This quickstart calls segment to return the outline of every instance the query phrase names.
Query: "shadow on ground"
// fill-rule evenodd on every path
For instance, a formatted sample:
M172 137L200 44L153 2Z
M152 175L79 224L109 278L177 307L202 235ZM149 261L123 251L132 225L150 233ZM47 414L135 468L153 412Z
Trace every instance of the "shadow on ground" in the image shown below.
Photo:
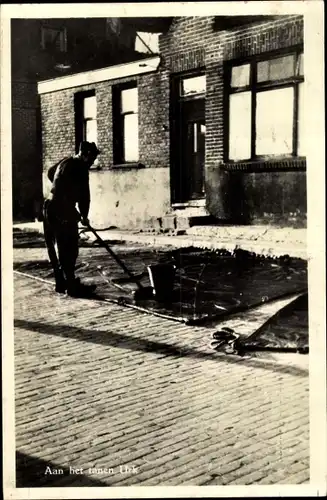
M196 359L201 359L216 360L218 364L221 362L234 364L241 362L254 367L259 367L269 370L292 374L296 376L307 376L307 370L292 366L285 366L267 363L263 364L259 361L253 359L230 356L226 356L218 353L201 351L193 347L173 345L162 342L154 341L130 335L126 335L108 330L85 329L74 327L67 325L61 325L17 319L14 319L14 327L26 330L34 331L46 335L55 335L64 338L73 338L81 341L136 351L154 353L177 358L188 357L192 357Z
M74 474L67 468L63 467L59 464L53 463L49 461L45 461L37 457L28 455L19 451L16 451L16 487L19 488L42 487L83 487L103 487L107 485L96 478L92 478L83 474Z

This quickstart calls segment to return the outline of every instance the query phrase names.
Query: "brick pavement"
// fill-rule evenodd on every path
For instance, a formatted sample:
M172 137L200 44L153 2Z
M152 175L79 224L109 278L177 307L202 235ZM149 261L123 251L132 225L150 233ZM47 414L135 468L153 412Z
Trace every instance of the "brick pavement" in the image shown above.
M16 447L28 466L29 460L36 459L37 477L21 485L47 486L112 485L116 486L278 484L300 484L309 481L309 436L308 357L303 355L241 358L218 353L210 349L211 334L218 327L192 327L145 314L113 304L56 296L49 285L15 274L15 355ZM16 249L15 259L39 255L44 249ZM64 474L56 476L44 473L47 465L63 469ZM247 325L244 317L230 319L230 324ZM83 475L68 474L70 467L83 469ZM119 470L124 465L133 466L137 472ZM97 474L89 472L90 467L98 468Z

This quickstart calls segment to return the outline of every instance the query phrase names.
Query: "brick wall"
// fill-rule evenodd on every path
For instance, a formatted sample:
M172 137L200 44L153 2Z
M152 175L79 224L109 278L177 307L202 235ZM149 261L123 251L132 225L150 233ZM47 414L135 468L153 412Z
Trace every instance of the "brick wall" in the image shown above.
M82 71L91 67L98 67L108 63L108 58L113 62L122 57L129 57L134 45L135 33L122 27L122 36L118 38L114 32L106 29L106 18L61 19L12 19L11 26L12 115L13 147L13 206L15 219L22 218L32 219L40 214L38 208L32 209L33 205L39 205L42 194L42 177L41 148L39 139L40 127L39 107L36 81L62 76L61 70L56 67L56 63L73 63L70 72ZM54 116L46 116L49 124L46 128L44 139L47 161L50 163L63 153L68 154L73 146L71 123L68 117L70 106L58 95L59 107ZM67 53L41 49L41 25L47 24L59 27L64 26L67 30ZM104 140L109 142L107 131ZM53 98L48 98L50 103L54 104ZM54 145L58 135L58 146ZM36 193L34 186L38 185Z
M167 167L169 160L167 156L168 147L166 107L165 103L168 98L167 94L161 92L160 77L157 73L142 76L127 78L78 87L72 89L62 90L41 95L42 136L43 148L43 168L46 170L62 156L72 154L75 149L75 133L74 94L95 89L97 101L97 117L98 145L102 153L99 157L99 164L101 168L109 168L113 166L112 105L112 87L117 84L121 84L130 81L136 81L138 86L139 110L139 161L146 167Z
M234 30L225 36L224 55L224 59L230 59L244 57L279 49L284 48L303 43L304 38L303 29L303 20L301 16L289 16L288 19L275 20L271 22L264 22L254 27L245 28L238 30Z
M300 15L279 19L228 31L214 31L214 17L189 17L175 18L168 32L160 36L159 43L162 63L158 72L137 77L139 92L139 146L140 160L146 168L154 167L167 169L169 174L170 156L170 124L169 117L170 79L172 75L180 72L205 68L207 83L205 111L206 123L206 158L205 158L207 205L209 212L219 218L228 218L230 214L230 194L233 172L222 172L224 145L224 79L223 66L224 60L257 54L295 45L303 42L303 21ZM63 155L71 153L75 148L74 125L74 93L94 88L97 96L98 110L98 142L103 154L99 158L100 166L105 169L112 166L113 159L112 140L112 85L126 80L105 82L94 85L41 95L42 107L43 139L43 165L45 170ZM254 189L260 190L260 174L246 179L246 192L259 199ZM127 183L129 171L119 171L112 175L113 182L121 183L121 175ZM166 182L164 189L168 190L164 197L162 212L167 211L167 201L170 197L169 187ZM276 173L270 182L276 182L276 176L281 175L278 185L283 186L283 180L295 177ZM269 173L265 177L265 189L269 193ZM249 179L255 177L255 186L249 187ZM147 176L142 174L142 182L146 181ZM305 182L305 176L301 176L301 183ZM303 210L303 202L301 202L301 213ZM274 202L274 210L278 210Z
M162 215L169 207L170 196L169 185L169 134L168 129L169 117L167 113L168 95L161 91L161 75L150 74L68 89L41 95L42 136L43 148L43 166L44 174L50 166L64 156L72 154L75 150L75 133L74 94L95 89L97 100L97 120L98 146L101 151L99 158L100 172L91 172L91 213L93 222L99 227L114 225L121 227L144 227ZM132 170L127 168L111 169L113 165L112 100L112 86L129 81L137 81L139 104L139 160L145 168ZM50 187L45 174L43 178L45 195Z
M169 102L169 96L166 86L162 85L162 81L161 74L150 74L138 78L139 100L139 137L140 161L147 167L163 167L167 168L169 165L169 120L167 103Z
M235 184L232 173L221 171L224 153L224 73L223 66L225 60L235 59L293 46L303 43L303 16L290 15L277 19L226 31L214 31L214 17L175 18L167 34L160 35L160 52L163 54L165 81L169 86L169 79L172 74L199 68L205 67L207 85L205 111L206 127L206 146L205 169L207 207L210 213L221 219L230 218L233 197L230 192ZM287 193L291 193L294 204L294 209L304 213L305 199L297 200L294 191L300 188L294 181L294 176L281 173L267 173L264 180L265 191L269 193L269 181L273 187L279 178L278 184L282 190L285 182L285 197ZM242 181L246 187L242 188L242 192L260 198L256 191L260 190L260 173L255 176L256 183L252 176L245 178L243 173ZM272 211L279 212L278 217L285 214L285 205L277 207L273 194L270 203ZM253 208L250 219L254 220L259 213L255 204L248 200L244 202ZM301 185L300 192L305 191L305 177L299 173Z
M75 152L75 120L74 97L75 93L90 90L95 88L95 86L82 86L75 89L62 90L41 95L42 142L43 146L43 169L46 170L62 157L70 155ZM102 99L102 105L98 107L98 112L100 116L111 108L110 104L111 100L111 93L105 91L102 84L98 84L96 87L97 98L105 94L105 98ZM109 142L106 136L103 141L103 147L106 159L110 153L108 146ZM98 121L98 133L99 139L105 128L101 125L101 118Z
M207 129L206 142L207 146L206 167L217 166L217 163L222 162L223 148L223 125L222 120L223 98L223 60L243 57L271 51L303 43L303 20L301 16L283 16L282 20L267 21L249 27L227 31L213 31L214 17L199 17L175 18L168 33L160 36L160 52L163 56L165 70L168 75L199 68L205 66L207 81L206 106L206 121Z

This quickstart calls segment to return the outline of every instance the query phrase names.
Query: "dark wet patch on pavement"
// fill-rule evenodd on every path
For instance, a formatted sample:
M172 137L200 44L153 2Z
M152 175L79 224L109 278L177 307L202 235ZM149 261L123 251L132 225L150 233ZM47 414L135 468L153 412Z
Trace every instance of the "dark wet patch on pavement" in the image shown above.
M176 265L176 273L173 291L166 300L134 300L132 293L137 287L104 249L98 247L93 250L84 248L78 260L77 273L82 279L97 284L97 295L120 304L138 308L149 313L192 324L203 323L257 306L280 297L307 291L307 265L305 261L287 256L276 258L261 257L242 250L237 250L233 253L223 250L210 251L195 248L167 249L160 249L149 247L131 248L127 245L113 248L119 257L138 278L143 286L151 286L147 266L168 263ZM15 263L14 268L22 272L26 272L40 278L53 280L53 274L48 260ZM307 334L299 332L299 336L307 340Z

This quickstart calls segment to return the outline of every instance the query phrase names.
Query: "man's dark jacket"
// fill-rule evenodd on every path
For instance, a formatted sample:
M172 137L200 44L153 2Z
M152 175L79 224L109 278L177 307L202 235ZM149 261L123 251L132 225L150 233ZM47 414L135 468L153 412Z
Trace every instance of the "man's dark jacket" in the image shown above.
M83 218L87 218L90 205L89 168L78 158L74 157L69 157L62 160L51 167L48 171L48 178L52 183L52 187L48 199L51 200L51 209L60 219L67 220L78 220L79 216L75 207L78 203L79 212Z

